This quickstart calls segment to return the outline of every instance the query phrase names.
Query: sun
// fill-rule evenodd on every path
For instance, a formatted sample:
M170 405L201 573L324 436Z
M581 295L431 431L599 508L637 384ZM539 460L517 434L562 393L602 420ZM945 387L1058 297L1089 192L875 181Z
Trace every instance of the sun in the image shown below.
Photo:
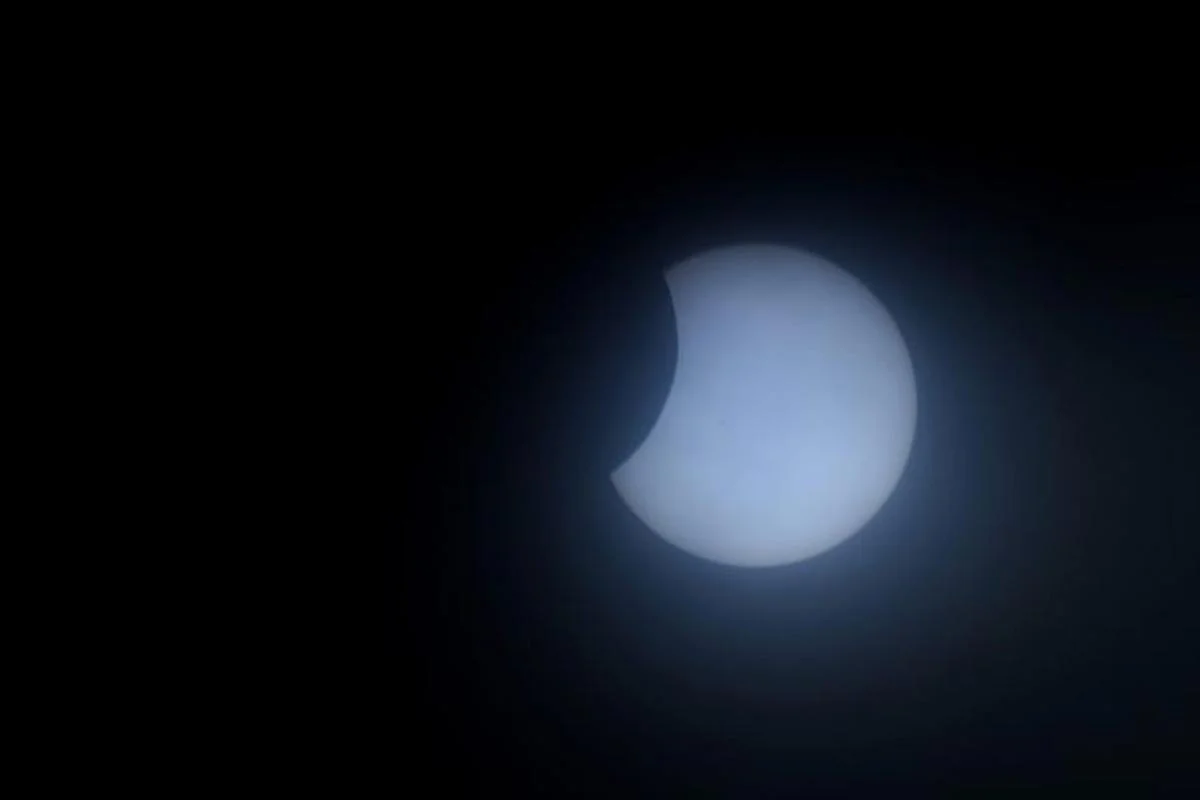
M916 427L917 395L912 364L900 330L881 303L854 276L812 253L771 245L743 245L704 252L664 273L676 315L679 353L673 384L654 428L629 459L611 474L612 483L631 510L663 539L701 558L737 566L776 566L819 555L855 534L878 512L897 485L908 459Z

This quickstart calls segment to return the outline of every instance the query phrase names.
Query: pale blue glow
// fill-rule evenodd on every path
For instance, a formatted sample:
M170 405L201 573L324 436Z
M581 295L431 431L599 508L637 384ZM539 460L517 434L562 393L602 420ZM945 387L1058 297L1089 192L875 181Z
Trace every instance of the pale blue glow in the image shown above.
M895 323L874 296L851 275L812 254L776 246L750 245L707 251L665 273L678 325L678 360L672 388L655 427L636 452L611 475L615 487L632 511L664 539L699 557L737 566L770 566L794 562L819 554L852 536L876 514L899 481L912 445L916 419L916 390L910 357Z

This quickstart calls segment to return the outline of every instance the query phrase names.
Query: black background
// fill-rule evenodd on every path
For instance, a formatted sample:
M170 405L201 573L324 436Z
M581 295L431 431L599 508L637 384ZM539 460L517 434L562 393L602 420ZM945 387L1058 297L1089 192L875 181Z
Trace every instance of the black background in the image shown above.
M529 795L783 797L895 787L952 788L1196 782L1199 772L1200 401L1200 182L1190 141L1144 132L1140 140L1088 133L1011 137L699 135L693 129L654 139L550 129L410 157L439 180L404 194L428 219L379 257L364 293L374 297L379 408L376 438L392 503L387 530L396 613L389 624L399 695L396 748L408 775L430 776L441 790L516 791ZM889 309L906 338L917 373L919 421L909 468L886 507L858 536L816 559L783 568L745 571L702 562L659 541L618 500L607 476L650 430L672 378L675 328L661 271L702 248L747 240L798 245L824 256L861 278Z

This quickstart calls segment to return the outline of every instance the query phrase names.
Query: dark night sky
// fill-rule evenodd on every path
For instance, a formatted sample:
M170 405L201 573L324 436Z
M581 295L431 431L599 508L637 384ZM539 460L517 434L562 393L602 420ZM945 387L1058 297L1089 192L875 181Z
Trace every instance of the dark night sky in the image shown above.
M416 410L380 418L385 481L405 489L389 522L400 721L404 773L429 771L446 786L524 795L782 797L898 787L1054 787L1112 781L1179 783L1200 780L1200 455L1200 176L1189 142L1067 136L989 142L973 137L795 138L771 135L650 140L588 138L554 131L444 156L446 188L424 198L436 219L415 233L421 260L381 258L369 292L394 310L379 317L380 406ZM699 249L743 240L802 245L856 274L884 302L905 336L918 374L919 422L909 468L886 507L857 537L816 559L776 570L736 570L700 561L660 541L621 505L606 476L648 433L670 384L675 354L674 324L661 270Z

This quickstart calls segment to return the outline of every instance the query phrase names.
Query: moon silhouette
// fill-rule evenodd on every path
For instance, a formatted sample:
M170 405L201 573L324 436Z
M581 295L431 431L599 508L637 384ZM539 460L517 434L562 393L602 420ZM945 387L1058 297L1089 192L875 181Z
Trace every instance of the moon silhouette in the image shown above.
M880 509L896 487L908 459L915 432L917 401L912 363L900 331L882 304L854 276L810 253L773 245L744 245L711 250L684 261L664 273L677 322L678 358L673 383L657 421L637 450L610 475L617 492L635 515L666 541L702 559L743 567L766 567L796 562L823 553L857 533Z

